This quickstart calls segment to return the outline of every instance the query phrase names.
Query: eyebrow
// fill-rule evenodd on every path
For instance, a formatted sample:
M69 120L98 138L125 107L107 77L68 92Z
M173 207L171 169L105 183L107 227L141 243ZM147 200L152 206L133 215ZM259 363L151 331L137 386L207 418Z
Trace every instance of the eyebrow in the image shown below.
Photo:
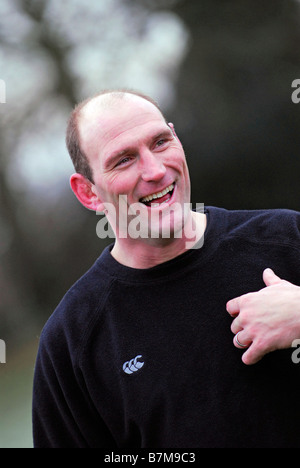
M103 165L104 167L104 169L108 169L109 167L113 166L116 161L121 157L126 155L127 154L132 153L132 149L129 148L131 147L129 147L122 150L113 152L113 153L108 156L105 160Z
M121 150L114 151L113 153L109 154L105 160L103 165L104 169L108 169L110 167L121 157L133 152L133 147L128 147ZM149 141L152 142L158 140L163 137L173 137L173 135L172 131L169 127L168 129L161 131L153 136L149 137Z

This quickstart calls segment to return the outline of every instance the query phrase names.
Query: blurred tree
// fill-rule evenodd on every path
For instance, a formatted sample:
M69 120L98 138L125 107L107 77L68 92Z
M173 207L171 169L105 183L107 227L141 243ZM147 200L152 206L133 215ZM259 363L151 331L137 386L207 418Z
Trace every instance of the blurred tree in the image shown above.
M120 0L97 0L87 3L82 0L63 2L56 0L1 0L0 5L0 55L1 77L7 84L7 103L0 107L1 124L0 133L0 290L0 338L5 339L10 350L41 327L68 288L87 270L111 239L100 240L96 235L97 216L80 206L71 191L67 180L72 168L64 143L64 133L69 112L76 102L107 87L124 86L141 88L145 92L160 95L163 102L168 103L172 98L171 72L175 73L185 47L185 39L180 23L174 20L175 14L150 15L146 5L131 6ZM170 36L175 39L181 37L181 46L174 50L169 43Z
M18 161L15 156L19 144L20 161L22 165L28 138L38 140L37 134L44 134L44 141L38 143L34 157L38 162L44 146L51 135L46 135L45 130L50 119L60 120L60 113L64 115L64 128L60 129L61 146L64 147L64 132L68 113L80 98L77 91L77 81L69 66L68 57L70 45L63 35L55 30L55 24L46 14L47 2L40 0L19 0L17 4L18 10L13 10L12 15L18 14L17 20L21 25L27 18L29 27L25 34L23 43L17 42L17 48L11 31L0 38L2 50L19 52L23 58L30 52L31 56L42 56L38 68L43 64L46 70L50 71L50 85L47 85L46 75L41 74L42 88L38 88L38 75L32 83L36 90L30 89L29 98L24 97L18 102L9 98L7 104L1 108L1 113L0 188L1 236L2 243L0 277L1 290L0 311L0 334L7 342L10 350L32 335L35 330L39 330L67 289L91 264L104 246L95 235L95 219L75 202L68 186L67 173L63 187L46 185L45 181L46 169L39 171L40 186L39 190L31 194L25 180L20 180ZM55 111L44 102L55 102ZM57 193L57 199L51 202L53 191ZM14 73L18 73L18 64L16 59ZM47 147L48 158L54 157Z

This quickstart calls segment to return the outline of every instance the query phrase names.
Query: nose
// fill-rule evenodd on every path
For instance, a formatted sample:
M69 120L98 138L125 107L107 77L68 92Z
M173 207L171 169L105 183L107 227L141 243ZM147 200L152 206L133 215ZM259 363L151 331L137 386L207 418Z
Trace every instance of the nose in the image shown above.
M166 172L166 169L162 160L161 155L157 154L153 154L149 149L148 151L144 151L142 155L140 160L141 166L141 174L144 181L149 182L154 181L158 181L163 178Z

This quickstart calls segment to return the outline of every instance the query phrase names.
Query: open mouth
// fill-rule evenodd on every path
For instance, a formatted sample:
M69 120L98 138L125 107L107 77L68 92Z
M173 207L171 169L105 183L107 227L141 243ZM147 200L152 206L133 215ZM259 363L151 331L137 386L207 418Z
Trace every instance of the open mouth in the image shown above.
M150 207L158 206L168 202L172 197L174 190L175 186L175 182L174 182L163 190L163 191L151 194L147 196L140 199L140 202Z

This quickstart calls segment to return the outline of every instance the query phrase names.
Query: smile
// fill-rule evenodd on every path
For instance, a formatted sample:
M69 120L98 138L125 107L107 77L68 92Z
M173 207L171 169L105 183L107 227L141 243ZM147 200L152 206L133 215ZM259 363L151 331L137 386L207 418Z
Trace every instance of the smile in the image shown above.
M155 205L164 203L170 200L174 191L175 183L173 183L160 192L154 193L140 199L140 201L148 206L155 204Z

